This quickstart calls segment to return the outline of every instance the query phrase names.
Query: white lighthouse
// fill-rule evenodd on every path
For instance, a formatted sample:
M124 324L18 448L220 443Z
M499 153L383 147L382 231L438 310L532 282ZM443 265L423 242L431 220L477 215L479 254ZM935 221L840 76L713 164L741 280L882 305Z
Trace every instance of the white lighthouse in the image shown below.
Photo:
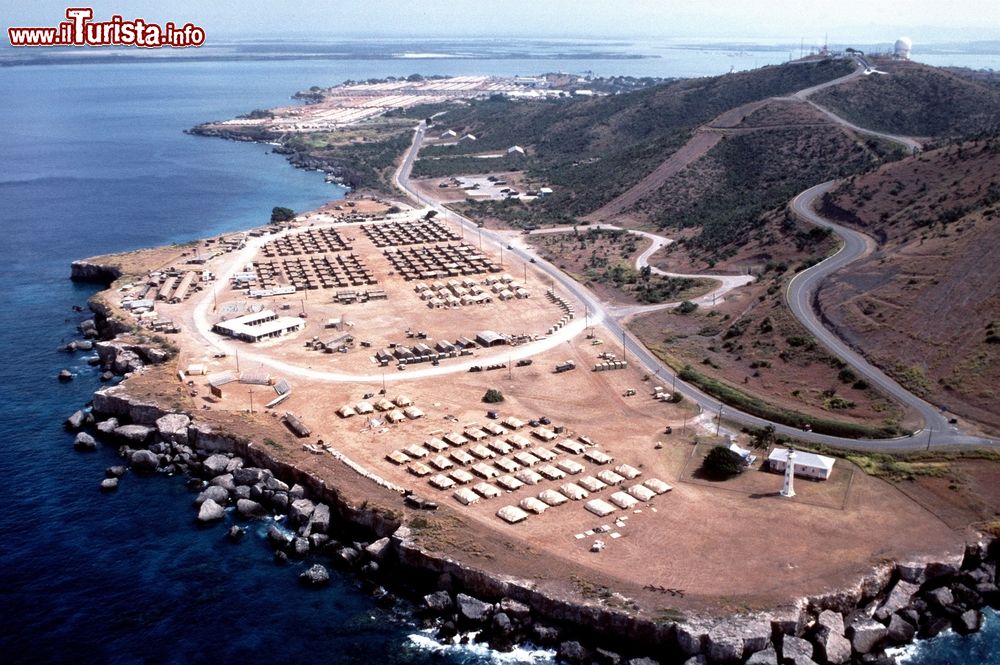
M790 449L787 455L785 470L783 487L780 493L782 496L791 498L795 496L795 493L793 485L794 481L795 459L796 454L795 451Z

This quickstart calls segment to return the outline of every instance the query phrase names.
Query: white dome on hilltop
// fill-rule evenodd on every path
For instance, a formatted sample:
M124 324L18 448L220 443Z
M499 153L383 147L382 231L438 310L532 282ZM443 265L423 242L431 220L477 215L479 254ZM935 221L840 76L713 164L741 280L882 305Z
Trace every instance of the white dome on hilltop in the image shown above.
M894 43L894 54L897 58L904 59L908 59L912 48L912 40L907 37L901 37Z

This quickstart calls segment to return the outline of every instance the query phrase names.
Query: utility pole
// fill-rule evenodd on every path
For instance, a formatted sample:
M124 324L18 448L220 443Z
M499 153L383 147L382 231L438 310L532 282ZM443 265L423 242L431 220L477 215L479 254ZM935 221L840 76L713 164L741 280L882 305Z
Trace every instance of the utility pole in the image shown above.
M928 428L928 435L927 440L926 449L929 450L931 445L931 440L933 432L933 428Z
M512 356L509 355L508 360L508 371L509 369L508 376L509 380L512 380L512 369L513 365L512 360Z
M213 289L213 312L217 311L218 307L217 298L217 290L214 286Z
M238 374L240 371L240 367L239 360L238 349L239 348L235 349L235 354L237 370Z
M478 230L479 244L479 248L482 252L482 231L481 226Z
M501 244L500 249L500 265L503 266L503 247Z
M720 432L721 426L721 420L724 408L722 404L720 404L718 419L717 423L716 436L718 436Z
M382 374L382 392L384 395L386 391L385 374L384 369L381 374Z
M524 269L524 281L526 287L527 285L527 263L526 261L523 265Z
M248 391L249 397L249 411L252 415L254 411L253 408L253 394L252 389L251 387Z
M622 332L622 357L623 361L627 360L625 331L623 327Z

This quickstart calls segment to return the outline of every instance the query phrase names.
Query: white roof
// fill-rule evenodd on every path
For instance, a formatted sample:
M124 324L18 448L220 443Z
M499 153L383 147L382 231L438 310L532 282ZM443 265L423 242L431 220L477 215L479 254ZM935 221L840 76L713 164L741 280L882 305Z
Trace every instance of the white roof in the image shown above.
M806 466L825 469L832 470L835 462L835 458L802 451L796 451L794 463L798 466ZM783 448L774 448L768 456L768 461L778 461L787 463L789 449Z

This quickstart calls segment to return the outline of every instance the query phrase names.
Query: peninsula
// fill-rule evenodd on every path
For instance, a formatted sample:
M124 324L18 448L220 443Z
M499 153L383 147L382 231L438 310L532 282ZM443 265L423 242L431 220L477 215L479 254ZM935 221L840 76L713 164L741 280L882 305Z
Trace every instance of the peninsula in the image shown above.
M270 538L280 558L307 557L358 566L390 603L393 589L419 593L424 614L449 638L456 630L478 629L498 647L526 639L559 645L561 658L578 663L611 651L672 662L701 655L711 662L848 662L945 629L976 630L984 603L996 604L997 461L990 417L959 424L844 341L813 306L829 276L882 250L849 213L851 193L878 188L870 179L960 150L995 165L996 137L971 144L867 128L812 100L860 85L871 63L847 56L807 60L713 79L673 82L562 77L392 79L302 91L309 102L197 127L196 134L272 142L297 165L323 169L357 191L314 211L280 209L261 227L179 246L92 258L74 265L74 276L111 282L92 302L101 363L126 379L94 396L97 430L118 443L136 471L186 472L198 478L200 522L229 522L288 515ZM726 196L756 186L746 174L727 190L717 180L746 140L769 157L818 150L811 166L785 173L749 204ZM650 223L662 212L706 221L698 230ZM885 64L890 77L911 75L906 63ZM966 204L965 215L980 215L996 201ZM305 580L321 584L326 570L317 563ZM794 486L784 476L795 446Z

